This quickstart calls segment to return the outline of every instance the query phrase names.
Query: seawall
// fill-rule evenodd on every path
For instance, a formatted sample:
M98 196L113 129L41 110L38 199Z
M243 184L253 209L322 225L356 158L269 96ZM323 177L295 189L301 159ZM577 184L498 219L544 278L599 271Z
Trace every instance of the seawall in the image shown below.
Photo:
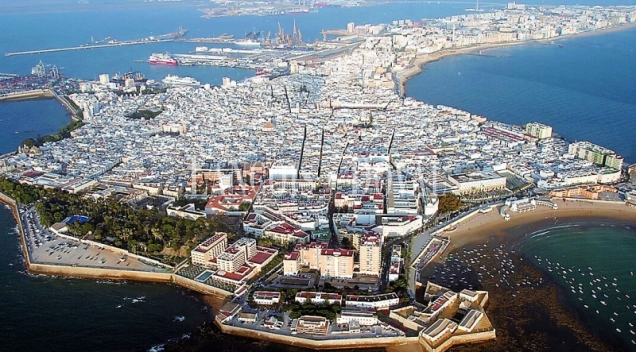
M94 279L127 280L164 283L168 283L172 282L172 273L157 273L123 270L104 269L98 268L78 267L80 266L73 267L62 265L58 265L34 263L28 264L28 271L32 273L60 276L75 277Z
M418 337L390 337L368 338L319 339L315 339L301 337L282 335L268 332L252 330L240 327L231 326L223 324L216 318L215 323L223 333L260 340L318 350L325 349L340 349L367 348L397 346L414 343L418 343Z
M57 100L71 115L73 119L81 119L81 111L76 109L70 104L65 96L61 96L51 89L37 89L32 91L17 92L0 95L0 102L5 101L17 101L35 99L47 99L52 98Z

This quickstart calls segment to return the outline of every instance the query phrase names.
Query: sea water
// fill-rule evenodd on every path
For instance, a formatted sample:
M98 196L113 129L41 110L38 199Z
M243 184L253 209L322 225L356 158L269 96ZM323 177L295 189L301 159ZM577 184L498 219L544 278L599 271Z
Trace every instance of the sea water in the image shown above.
M621 339L636 352L636 329L636 266L636 258L633 254L636 250L636 228L612 223L578 223L544 230L528 236L518 247L521 253L545 273L554 279L565 291L569 300L582 312L585 318L599 334L612 339Z
M164 284L126 282L122 283L105 281L41 276L27 274L12 213L5 207L0 207L0 301L2 305L0 316L3 327L0 331L0 344L3 350L22 351L87 351L91 350L114 351L145 349L191 332L210 317L209 312L200 297L184 289Z
M39 100L17 101L4 102L0 103L0 154L15 151L22 141L28 138L37 138L38 134L42 136L55 133L59 131L60 127L65 125L71 120L70 116L63 106L57 101L53 99L43 99Z

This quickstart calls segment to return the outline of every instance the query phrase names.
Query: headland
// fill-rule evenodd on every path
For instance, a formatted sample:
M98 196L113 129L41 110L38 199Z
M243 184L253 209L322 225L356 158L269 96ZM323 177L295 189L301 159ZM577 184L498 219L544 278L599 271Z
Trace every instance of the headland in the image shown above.
M531 297L534 289L551 298L549 307L539 307L543 318L570 317L557 303L558 293L552 286L543 291L541 275L507 252L490 248L505 266L523 267L517 282L525 287L491 295L478 286L483 285L498 293L495 281L463 279L455 288L426 284L423 294L415 300L424 284L407 284L412 254L434 241L424 227L453 220L464 205L510 201L510 213L495 211L476 215L443 234L451 239L447 251L493 238L494 233L548 225L552 221L592 215L633 218L633 210L627 207L629 192L603 188L615 201L572 199L565 201L543 196L545 190L573 192L572 185L624 184L623 159L615 152L587 142L569 143L553 136L551 126L530 122L523 130L444 106L432 106L395 94L393 63L407 60L408 35L400 39L370 35L350 54L317 63L295 59L288 63L290 75L254 77L243 82L224 81L223 87L178 86L143 96L134 84L115 92L107 75L69 98L84 109L87 124L62 143L53 142L2 158L5 175L18 183L61 190L99 200L87 207L80 196L73 200L87 213L106 203L131 217L133 207L157 206L167 223L153 230L133 221L96 236L95 231L111 219L82 226L60 224L61 217L41 209L71 235L60 235L46 252L63 264L40 264L29 249L41 245L40 224L32 208L19 209L12 201L29 270L48 274L171 282L202 292L236 297L219 309L215 322L223 332L313 348L339 348L417 344L430 351L444 351L456 342L475 342L495 339L495 327L509 328L504 318L507 294ZM191 235L185 226L204 225L218 214L234 218L241 234L228 244L229 233L214 231L208 239ZM462 38L446 26L429 39L436 43L421 48L441 48L437 59L457 52L444 50L480 38L469 33ZM136 251L146 254L176 253L184 260L172 270L164 266L152 268ZM467 50L508 45L513 32L485 29L496 43ZM632 13L597 10L610 21L633 21ZM566 330L576 346L596 343L574 339L582 326L574 323ZM108 237L115 246L83 241L84 236L99 240ZM76 255L79 246L68 241L77 241L96 254ZM104 268L76 264L99 259ZM543 36L559 37L550 22ZM141 270L126 269L135 257ZM464 260L469 250L485 256L484 249L464 249ZM494 301L489 310L498 312L490 324L488 303ZM559 16L551 19L573 25ZM239 165L222 160L241 160ZM591 195L595 190L578 190ZM174 218L186 219L179 225Z

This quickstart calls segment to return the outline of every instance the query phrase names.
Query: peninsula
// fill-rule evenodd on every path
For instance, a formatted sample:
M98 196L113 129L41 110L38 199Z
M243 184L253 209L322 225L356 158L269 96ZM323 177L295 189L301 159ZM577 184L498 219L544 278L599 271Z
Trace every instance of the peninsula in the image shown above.
M170 282L228 299L215 316L215 324L225 333L314 348L337 348L416 345L428 351L443 351L457 344L491 341L500 333L487 308L494 294L480 288L482 283L464 280L449 287L428 279L427 266L462 245L476 241L472 228L482 236L523 219L587 216L635 218L634 165L627 167L617 152L589 142L569 142L554 136L549 125L531 121L523 127L504 124L451 107L429 105L400 95L399 88L423 55L443 55L459 48L545 39L636 22L636 7L556 7L536 9L513 3L506 9L426 22L397 21L389 25L350 26L360 44L349 54L321 60L305 57L276 63L287 67L288 74L272 78L262 74L239 83L225 78L222 86L178 86L141 95L143 88L134 84L114 90L106 74L95 82L80 82L80 92L67 96L82 112L84 125L70 132L70 138L19 149L17 153L0 157L2 200L14 209L29 270L36 273L85 277ZM523 281L528 291L544 283L536 273L528 272Z

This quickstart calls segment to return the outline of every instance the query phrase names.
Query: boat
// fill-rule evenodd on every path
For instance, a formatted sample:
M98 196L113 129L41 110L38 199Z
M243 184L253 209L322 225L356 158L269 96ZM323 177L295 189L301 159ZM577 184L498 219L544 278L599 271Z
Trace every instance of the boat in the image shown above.
M260 46L261 44L261 42L251 39L239 39L241 40L234 41L235 46L236 45L243 46Z
M270 73L270 71L266 69L260 69L256 71L255 75L258 76L266 75Z
M190 86L194 87L196 86L200 86L201 84L200 82L191 77L181 77L174 75L168 75L161 81L165 84L169 86Z
M148 60L149 63L155 65L163 65L174 66L178 65L178 61L169 54L156 53L152 53L154 54L151 54Z

